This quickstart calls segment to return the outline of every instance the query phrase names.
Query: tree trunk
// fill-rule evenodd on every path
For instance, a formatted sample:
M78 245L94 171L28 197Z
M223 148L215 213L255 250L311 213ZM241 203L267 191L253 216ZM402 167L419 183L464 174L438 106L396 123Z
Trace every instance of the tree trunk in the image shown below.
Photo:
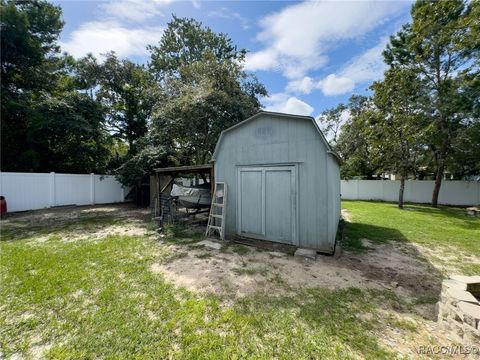
M398 207L401 209L405 208L404 207L404 196L405 182L405 178L403 175L400 180L400 186L398 203Z
M438 207L438 200L442 179L444 174L446 158L448 153L448 149L450 144L449 139L445 139L442 143L438 157L438 165L436 175L434 188L432 196L432 201L431 206L435 208Z
M436 175L434 188L432 196L432 201L431 206L435 208L439 207L438 206L438 199L442 180L444 171L444 167L443 163L438 167Z

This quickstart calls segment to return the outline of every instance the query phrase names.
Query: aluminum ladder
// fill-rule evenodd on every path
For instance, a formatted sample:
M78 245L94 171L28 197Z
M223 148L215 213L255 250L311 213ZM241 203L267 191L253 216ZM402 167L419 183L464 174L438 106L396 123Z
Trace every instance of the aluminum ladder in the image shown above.
M215 182L214 192L212 198L212 199L205 237L207 237L217 232L218 232L220 239L225 240L225 210L227 198L227 188L225 182Z

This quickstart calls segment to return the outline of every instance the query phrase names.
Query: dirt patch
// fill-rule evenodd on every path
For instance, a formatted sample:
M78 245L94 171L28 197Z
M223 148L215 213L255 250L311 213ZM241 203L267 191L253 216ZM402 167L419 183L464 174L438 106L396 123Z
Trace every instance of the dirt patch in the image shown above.
M8 218L2 221L2 228L16 238L16 233L21 234L22 238L31 238L31 243L38 244L46 242L53 236L58 237L67 242L89 239L90 240L98 240L110 235L143 236L148 233L146 225L150 219L150 210L146 208L139 208L130 204L115 204L111 205L103 205L56 208L9 214Z
M388 289L405 298L415 297L419 292L434 295L435 290L430 282L430 270L428 264L409 255L402 248L397 249L389 245L376 245L365 239L365 245L376 250L360 255L345 253L339 257L319 255L315 261L296 257L280 252L259 251L250 247L245 254L239 254L228 248L224 251L219 251L201 248L190 248L184 257L175 258L167 263L157 262L152 267L152 271L163 273L166 278L178 285L195 291L212 292L218 295L227 294L239 297L257 292L286 291L307 287L323 287L334 289L353 287L376 289ZM186 247L174 245L170 247L172 252L184 252Z
M3 226L14 226L20 228L27 229L32 226L40 225L44 226L69 224L73 221L84 221L88 223L89 220L96 221L100 221L103 219L128 219L146 221L151 211L147 208L140 208L128 203L124 204L97 205L91 206L78 206L55 208L31 211L13 213L9 213L7 218L1 221Z
M53 346L50 344L37 344L39 345L35 345L30 348L30 353L32 357L32 359L45 359L45 353Z
M423 257L429 259L435 263L435 267L446 276L453 274L458 273L458 268L459 262L476 264L480 264L480 257L472 253L463 252L453 247L446 247L444 246L440 248L422 246L418 244L412 243L411 246L415 248L418 253Z
M350 222L352 218L351 213L346 209L341 209L341 215L342 219L344 219L346 221Z
M93 240L99 240L108 236L114 235L127 236L143 236L147 235L147 231L143 225L144 224L133 223L129 223L120 225L109 225L103 228L89 231L82 232L78 232L74 234L66 234L61 236L64 241L68 242L88 239Z

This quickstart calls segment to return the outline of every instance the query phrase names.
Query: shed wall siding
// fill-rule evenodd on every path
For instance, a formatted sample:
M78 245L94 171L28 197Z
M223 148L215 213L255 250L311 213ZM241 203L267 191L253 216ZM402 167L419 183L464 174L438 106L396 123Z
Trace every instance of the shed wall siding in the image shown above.
M330 155L327 159L328 188L328 198L329 208L332 209L329 213L328 236L331 242L332 246L334 246L337 231L341 213L340 186L340 170L338 164Z
M329 219L329 215L333 201L328 202L329 182L327 174L328 168L327 159L331 159L335 164L331 165L338 170L338 166L327 152L327 148L312 122L295 118L275 118L265 115L225 133L222 139L216 159L215 170L216 181L223 181L227 183L228 189L228 202L226 212L226 232L227 236L235 235L237 227L237 170L238 166L293 164L297 164L298 198L298 234L300 246L314 248L328 252L332 250L332 229L329 234L329 222L333 222L333 218ZM332 182L330 188L335 187ZM336 178L335 173L332 178Z

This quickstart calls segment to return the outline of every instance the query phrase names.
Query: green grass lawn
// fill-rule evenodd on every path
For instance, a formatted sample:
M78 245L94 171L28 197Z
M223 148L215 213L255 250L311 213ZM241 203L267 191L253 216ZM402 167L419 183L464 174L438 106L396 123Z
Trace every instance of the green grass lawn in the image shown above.
M390 241L398 241L414 243L443 254L453 257L450 265L467 274L480 274L480 268L480 218L468 216L465 209L441 206L435 209L427 205L407 204L403 210L399 209L396 204L392 203L369 202L365 201L343 201L341 206L350 212L352 217L351 223L346 226L344 234L344 246L351 250L365 250L360 239L365 238L375 242L382 243Z
M91 221L84 219L77 224L69 222L65 227L52 227L53 235L44 239L52 224L36 224L34 228L12 224L2 226L0 308L0 358L17 354L29 358L41 354L45 358L66 359L93 358L188 358L192 359L281 358L309 359L392 358L396 355L379 341L378 334L382 333L386 322L399 331L409 331L416 335L416 325L397 318L388 320L381 311L394 309L398 314L409 313L409 305L387 290L376 290L311 288L281 293L261 293L232 301L226 305L214 295L202 295L176 288L160 274L151 271L152 264L160 262L166 263L178 255L170 251L168 245L177 241L178 232L173 232L170 237L109 235L102 238L65 241L65 237L87 227L91 231L124 221L92 216ZM360 239L364 237L376 242L395 241L411 241L427 246L454 247L466 252L479 252L480 220L464 217L461 210L444 208L434 210L421 206L407 206L408 210L400 211L391 204L360 202L345 202L344 206L351 212L353 220L345 229L345 243L350 249L361 250ZM189 246L202 237L181 240Z
M317 357L346 359L360 355L370 358L390 358L392 354L380 346L369 331L379 326L375 319L360 319L358 314L373 311L376 304L383 303L385 294L354 289L340 290L312 289L286 296L261 295L243 299L230 307L221 307L215 297L199 297L185 290L176 289L159 275L149 271L150 265L160 257L169 257L163 246L154 240L140 237L110 236L101 241L66 243L55 237L40 244L29 244L21 240L2 242L2 273L0 325L1 331L1 350L4 355L19 353L27 355L37 347L46 347L46 357L59 359L102 358L207 358L306 358Z

